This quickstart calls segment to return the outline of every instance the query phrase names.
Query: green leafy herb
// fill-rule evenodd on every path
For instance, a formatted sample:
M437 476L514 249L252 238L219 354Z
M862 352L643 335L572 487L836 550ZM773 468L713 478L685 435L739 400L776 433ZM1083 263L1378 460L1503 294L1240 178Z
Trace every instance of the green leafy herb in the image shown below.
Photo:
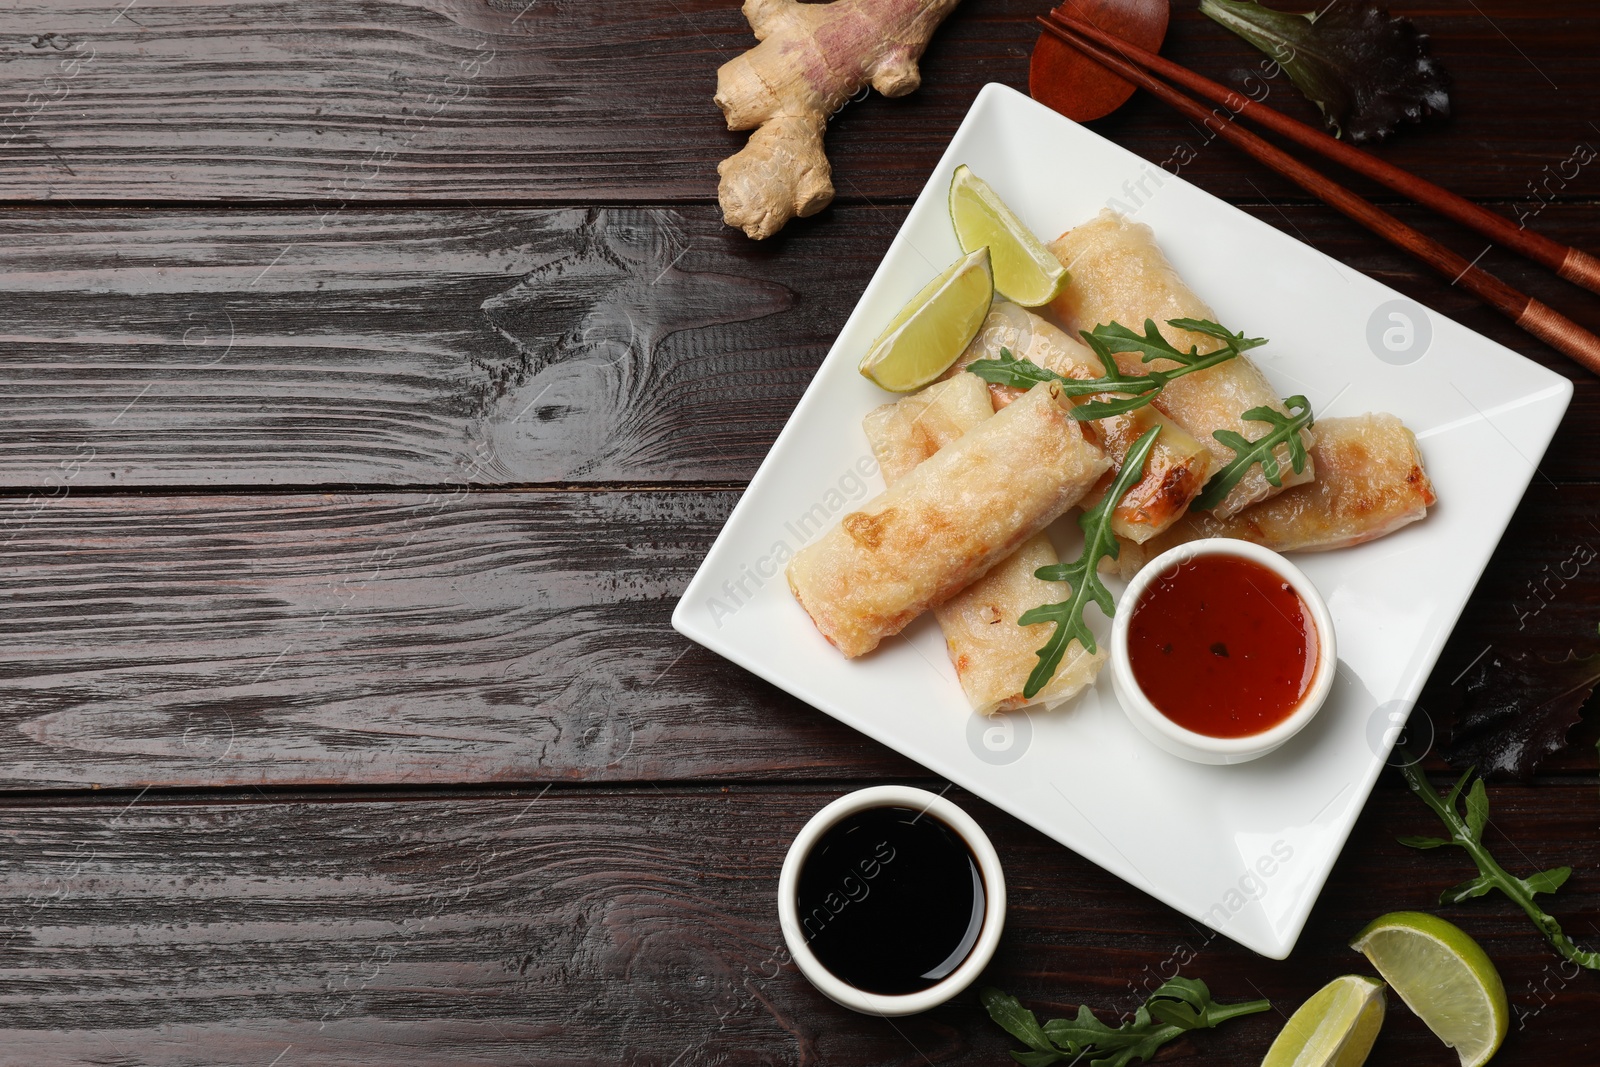
M1060 384L1064 395L1073 397L1088 395L1113 389L1128 390L1153 389L1155 384L1145 379L1119 375L1114 366L1109 376L1093 379L1072 379L1038 365L1025 358L1015 357L1008 348L1002 347L997 358L975 360L966 369L986 382L1026 390L1042 382L1054 382Z
M1091 654L1098 649L1094 638L1082 615L1091 602L1098 604L1107 617L1114 615L1115 602L1098 574L1098 564L1101 557L1117 558L1120 549L1111 527L1113 511L1131 486L1142 476L1146 459L1162 428L1158 425L1145 432L1129 450L1112 485L1099 502L1082 513L1078 520L1086 541L1077 561L1040 568L1034 574L1042 580L1070 582L1070 597L1063 602L1035 607L1018 618L1019 626L1053 621L1055 628L1047 643L1036 652L1039 660L1024 686L1024 696L1031 699L1051 681L1070 642L1076 638Z
M1111 352L1139 352L1146 363L1158 358L1166 358L1186 365L1179 370L1152 373L1171 379L1220 362L1267 343L1266 338L1247 338L1242 333L1234 334L1219 324L1208 320L1179 318L1167 320L1167 324L1181 330L1202 334L1223 341L1224 347L1204 356L1199 355L1197 346L1191 346L1188 352L1181 351L1164 338L1152 319L1145 319L1143 335L1117 322L1099 325L1092 331L1080 331L1086 342L1109 367L1117 366L1108 358Z
M1074 417L1085 419L1100 419L1123 413L1149 402L1172 380L1227 362L1245 351L1268 343L1265 338L1246 338L1243 333L1235 334L1215 322L1185 318L1166 320L1170 326L1222 340L1224 346L1202 357L1194 345L1186 352L1179 350L1162 336L1153 320L1145 319L1143 336L1117 322L1098 325L1091 331L1079 332L1106 369L1108 376L1116 375L1123 381L1149 381L1154 383L1152 390L1144 396L1117 400L1089 402L1074 409ZM1145 364L1160 358L1182 364L1170 370L1149 370L1145 376L1118 375L1114 353L1137 352Z
M1082 420L1104 419L1148 405L1172 380L1227 362L1246 350L1265 344L1266 340L1232 333L1220 325L1206 320L1184 319L1167 320L1169 325L1223 340L1223 347L1202 357L1194 345L1185 353L1163 339L1153 320L1146 319L1143 336L1118 323L1103 324L1081 334L1104 366L1104 376L1093 379L1071 379L1013 355L1008 349L1002 349L998 359L974 361L967 369L987 382L1025 389L1044 381L1058 382L1067 396L1078 397L1110 392L1129 394L1113 400L1093 401L1073 408L1073 417ZM1139 352L1146 363L1161 357L1182 365L1168 370L1151 370L1143 376L1121 373L1113 356L1119 352Z
M1100 1021L1089 1007L1080 1005L1076 1018L1051 1020L1041 1026L1032 1012L1020 1005L1016 998L991 987L981 990L980 999L993 1021L1028 1047L1028 1052L1011 1052L1014 1059L1027 1067L1043 1067L1063 1061L1095 1067L1122 1067L1151 1059L1162 1046L1192 1030L1212 1028L1233 1018L1266 1011L1272 1006L1265 999L1230 1005L1215 1004L1204 981L1174 977L1155 990L1130 1021L1113 1028Z
M1212 435L1236 453L1235 458L1214 474L1191 505L1191 510L1208 510L1220 504L1250 469L1259 463L1270 485L1282 487L1280 465L1274 453L1279 445L1287 445L1292 470L1297 474L1304 471L1308 457L1301 430L1313 425L1314 419L1309 403L1304 396L1296 395L1285 400L1289 416L1265 405L1243 412L1243 419L1269 423L1273 428L1261 438L1251 441L1232 430L1217 430Z
M1489 852L1482 839L1489 815L1489 801L1483 779L1474 780L1464 799L1464 816L1456 805L1474 772L1469 768L1442 799L1413 761L1401 768L1408 786L1443 822L1450 835L1446 838L1413 836L1397 838L1400 843L1414 848L1429 849L1452 845L1463 848L1478 866L1478 876L1444 891L1440 898L1441 904L1458 904L1497 889L1523 909L1553 946L1567 960L1587 969L1600 970L1600 953L1581 949L1564 933L1556 919L1540 908L1533 898L1539 893L1554 894L1572 873L1570 867L1558 867L1520 878L1508 873Z
M1383 139L1403 121L1419 121L1429 114L1449 114L1449 77L1430 55L1427 37L1406 17L1393 17L1374 0L1340 0L1308 14L1277 11L1248 0L1202 0L1200 10L1262 51L1286 71L1303 94L1319 107L1330 130L1356 143Z

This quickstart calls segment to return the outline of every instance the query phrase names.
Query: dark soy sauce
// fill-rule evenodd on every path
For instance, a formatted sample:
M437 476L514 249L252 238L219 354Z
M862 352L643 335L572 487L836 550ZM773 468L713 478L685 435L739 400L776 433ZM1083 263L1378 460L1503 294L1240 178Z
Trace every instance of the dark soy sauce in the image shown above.
M970 952L982 927L986 896L977 863L963 840L936 817L903 807L881 807L850 815L827 831L809 853L800 871L797 898L800 920L810 949L828 970L847 983L866 992L891 995L908 994L932 987L955 970Z

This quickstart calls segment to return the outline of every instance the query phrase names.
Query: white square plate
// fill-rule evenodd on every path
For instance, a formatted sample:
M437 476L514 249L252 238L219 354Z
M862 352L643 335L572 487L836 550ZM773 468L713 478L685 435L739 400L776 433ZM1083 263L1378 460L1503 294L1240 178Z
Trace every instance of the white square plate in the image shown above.
M1569 381L1438 315L1006 87L990 84L980 93L835 344L673 613L676 630L1000 807L1176 909L1266 956L1288 956L1408 713L1567 407ZM1417 432L1440 502L1425 521L1359 548L1296 557L1328 601L1338 634L1341 667L1335 691L1313 725L1276 753L1243 766L1201 766L1172 757L1145 742L1126 720L1110 691L1108 671L1094 689L1057 710L984 721L968 710L934 621L926 616L868 657L848 662L823 640L787 590L782 562L882 486L859 422L868 410L893 398L857 374L855 364L893 314L932 276L961 255L944 206L952 170L965 161L1046 240L1111 206L1151 225L1172 263L1230 328L1272 340L1252 354L1283 395L1305 394L1320 417L1390 411ZM1070 551L1071 519L1053 531Z

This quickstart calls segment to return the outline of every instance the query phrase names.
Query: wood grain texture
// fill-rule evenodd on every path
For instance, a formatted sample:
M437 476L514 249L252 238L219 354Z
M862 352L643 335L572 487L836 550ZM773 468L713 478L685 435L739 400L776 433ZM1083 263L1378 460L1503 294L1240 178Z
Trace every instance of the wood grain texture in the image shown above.
M891 1023L836 1009L784 964L772 899L784 848L808 815L853 784L926 778L925 771L671 633L671 607L804 389L981 84L1024 84L1038 0L966 0L932 43L918 94L848 105L828 136L841 203L760 245L722 228L714 204L716 162L740 146L710 102L716 66L753 43L735 0L137 0L24 0L0 14L0 305L0 1064L102 1064L997 1064L1010 1046L967 995L937 1012ZM1380 782L1290 962L1254 958L981 802L954 794L993 833L1011 882L1009 930L987 978L1050 1016L1082 1000L1124 1011L1178 961L1229 1000L1265 994L1286 1012L1331 976L1365 968L1344 942L1378 911L1432 905L1467 873L1457 857L1402 849L1392 835L1435 830L1391 774ZM1586 0L1443 0L1411 9L1456 77L1453 120L1399 135L1384 156L1590 251L1600 250L1600 168L1571 162L1600 136L1590 125L1600 13ZM1600 594L1594 566L1554 584L1580 545L1600 546L1600 382L1576 373L1576 402L1421 701L1434 718L1484 647L1592 651ZM1183 175L1442 312L1565 372L1559 358L1238 156L1139 98L1094 128L1156 163L1184 156ZM1578 872L1553 905L1572 934L1600 943L1593 714L1535 787L1495 787L1494 846L1518 872L1570 863ZM1571 977L1519 914L1492 897L1448 910L1500 964L1518 1017L1498 1065L1584 1062L1600 1015L1592 976ZM1165 54L1233 85L1259 67L1259 56L1181 4ZM1169 1048L1164 1063L1256 1063L1278 1026L1273 1014ZM1481 264L1594 328L1600 302L1494 250ZM1371 1061L1377 1067L1453 1059L1397 1004ZM1269 100L1303 119L1315 114L1280 78ZM1470 257L1482 242L1430 221L1424 227Z
M0 927L0 1063L287 1064L920 1064L1004 1063L1009 1040L982 1015L974 990L925 1015L889 1022L832 1006L787 964L773 904L781 858L795 831L838 790L643 788L445 799L174 801L126 796L105 804L7 805ZM1268 962L1193 924L987 805L952 792L992 835L1007 875L1010 912L999 955L981 980L1012 991L1049 1018L1079 1001L1122 1013L1164 972L1204 978L1222 1000L1266 996L1284 1013L1333 975L1368 969L1344 942L1379 910L1431 905L1438 892L1466 875L1454 857L1402 849L1392 835L1433 831L1421 805L1388 779L1357 827L1292 961ZM1600 1007L1593 976L1572 977L1522 915L1495 897L1444 910L1482 942L1501 970L1519 1020L1497 1064L1578 1063L1588 1042L1579 1021ZM1496 790L1492 839L1513 867L1567 863L1591 873L1600 862L1595 788L1588 783ZM1282 1021L1274 1012L1178 1043L1161 1063L1256 1063ZM1449 1053L1397 1003L1370 1065L1445 1063ZM1580 873L1555 899L1568 929L1586 933L1600 916L1595 880Z
M384 497L79 498L0 504L0 633L0 715L12 724L0 733L0 785L407 784L860 773L863 758L874 773L912 767L670 631L670 610L735 500L735 494L439 494Z
M1425 747L1448 736L1468 696L1469 670L1487 663L1487 688L1477 700L1500 700L1516 692L1516 681L1497 681L1493 666L1497 657L1527 654L1554 661L1600 654L1600 499L1588 501L1590 489L1555 484L1536 477L1466 607L1417 703L1416 744ZM1593 774L1597 763L1596 741L1600 741L1600 717L1593 713L1600 699L1590 699L1585 720L1572 730L1568 747L1545 761L1543 773Z
M626 8L550 0L143 0L133 8L97 0L32 0L0 12L0 139L0 199L301 199L336 205L373 199L711 200L717 162L743 144L711 103L717 66L755 43L733 0L642 0ZM1526 5L1513 0L1440 0L1414 12L1455 81L1449 126L1401 135L1386 156L1471 196L1523 196L1581 142L1600 143L1585 120L1597 77L1584 49L1571 45L1600 33L1600 14L1583 0ZM1028 0L966 0L925 54L922 89L904 100L871 98L837 115L828 142L840 195L850 200L908 197L920 187L982 83L998 80L1024 90L1040 5ZM1138 97L1096 128L1157 163L1186 146L1198 156L1189 169L1202 186L1229 198L1288 192L1240 156L1173 122L1150 101ZM1260 73L1261 56L1185 4L1175 12L1165 54L1221 81ZM1313 121L1316 111L1280 77L1272 87L1273 105ZM1593 174L1563 191L1594 193Z
M904 208L839 207L825 225L756 245L720 226L714 207L517 211L346 211L325 218L312 212L17 210L0 219L0 489L47 492L96 487L525 484L748 480L831 346L904 216ZM1553 480L1600 479L1600 383L1325 207L1258 205L1251 213L1575 379L1578 396L1543 469ZM1509 281L1600 329L1600 300L1498 249L1481 261ZM1575 242L1600 249L1600 217L1588 206L1555 205L1540 214L1539 224ZM1472 254L1483 244L1409 210L1403 215Z
M887 237L882 228L819 250L812 239L788 246L785 260L724 233L710 211L613 208L523 212L249 213L13 213L2 221L0 363L0 484L76 486L510 483L745 477L783 422L857 293L828 284L829 275L863 280Z
M670 631L670 612L737 497L734 492L568 493L441 491L433 494L46 498L0 501L0 505L0 788L291 785L430 785L483 782L863 778L912 773L914 765ZM1535 614L1507 609L1536 603L1526 588L1571 557L1577 539L1600 547L1590 523L1600 507L1600 484L1535 488L1448 648L1423 708L1447 707L1451 681L1487 643L1589 653L1600 612L1600 565L1586 566ZM1556 770L1593 770L1593 748L1574 751Z

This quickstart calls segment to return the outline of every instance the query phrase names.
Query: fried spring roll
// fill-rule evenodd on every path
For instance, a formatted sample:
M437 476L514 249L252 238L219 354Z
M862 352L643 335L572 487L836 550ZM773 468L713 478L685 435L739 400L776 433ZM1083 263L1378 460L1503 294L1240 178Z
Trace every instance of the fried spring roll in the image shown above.
M863 419L863 427L886 484L891 487L941 449L991 417L994 412L985 384L972 374L957 374L902 399L876 408Z
M1113 513L1113 531L1121 538L1140 544L1175 523L1203 488L1213 467L1209 449L1151 405L1125 414L1085 423L1114 466L1083 503L1092 507L1107 490L1129 449L1153 425L1164 427L1149 456L1143 477L1130 489ZM1002 349L1066 377L1083 380L1102 377L1106 373L1097 356L1078 340L1042 318L1008 301L996 301L985 323L951 371L957 375L978 358L998 359ZM997 411L1023 392L1010 386L989 385L990 396Z
M1202 355L1223 347L1218 339L1170 327L1166 321L1177 318L1215 319L1214 313L1179 277L1157 245L1150 227L1132 222L1107 209L1093 220L1065 233L1049 246L1053 253L1072 273L1072 282L1051 307L1075 332L1115 321L1141 333L1146 319L1154 319L1165 339L1184 352L1195 346ZM1233 451L1213 437L1215 430L1232 430L1253 441L1270 431L1265 424L1242 419L1243 411L1266 405L1288 414L1277 394L1255 363L1243 354L1223 364L1173 381L1153 403L1210 449L1217 469L1234 459ZM1223 518L1279 492L1256 465L1245 475L1213 513ZM1172 360L1157 360L1145 365L1137 353L1118 353L1118 365L1130 374L1177 367ZM1277 449L1284 488L1314 480L1312 466L1297 475L1289 465L1287 445ZM1308 446L1315 434L1303 433Z
M1296 486L1223 520L1204 513L1189 514L1160 537L1141 545L1122 545L1117 566L1124 577L1131 577L1147 559L1177 544L1205 537L1231 537L1255 542L1279 551L1318 551L1348 547L1378 538L1423 518L1436 499L1414 436L1395 416L1381 413L1317 421L1316 441L1311 450L1317 471L1317 481Z
M1094 682L1108 650L1103 646L1093 655L1072 641L1053 679L1030 701L1021 694L1026 681L1037 660L1035 653L1050 637L1051 625L1018 626L1017 619L1028 609L1066 599L1071 594L1068 583L1042 581L1034 575L1040 567L1055 565L1060 561L1046 532L1030 537L1016 552L993 566L988 573L934 609L964 693L975 711L986 716L1031 705L1055 706ZM991 400L982 380L963 372L904 399L876 409L865 418L863 426L887 484L892 486L932 454L992 416Z
M826 639L851 658L870 652L884 638L898 632L924 611L943 602L979 578L1082 498L1109 466L1102 451L1086 437L1053 384L1042 384L931 457L795 555L786 569L791 591Z

